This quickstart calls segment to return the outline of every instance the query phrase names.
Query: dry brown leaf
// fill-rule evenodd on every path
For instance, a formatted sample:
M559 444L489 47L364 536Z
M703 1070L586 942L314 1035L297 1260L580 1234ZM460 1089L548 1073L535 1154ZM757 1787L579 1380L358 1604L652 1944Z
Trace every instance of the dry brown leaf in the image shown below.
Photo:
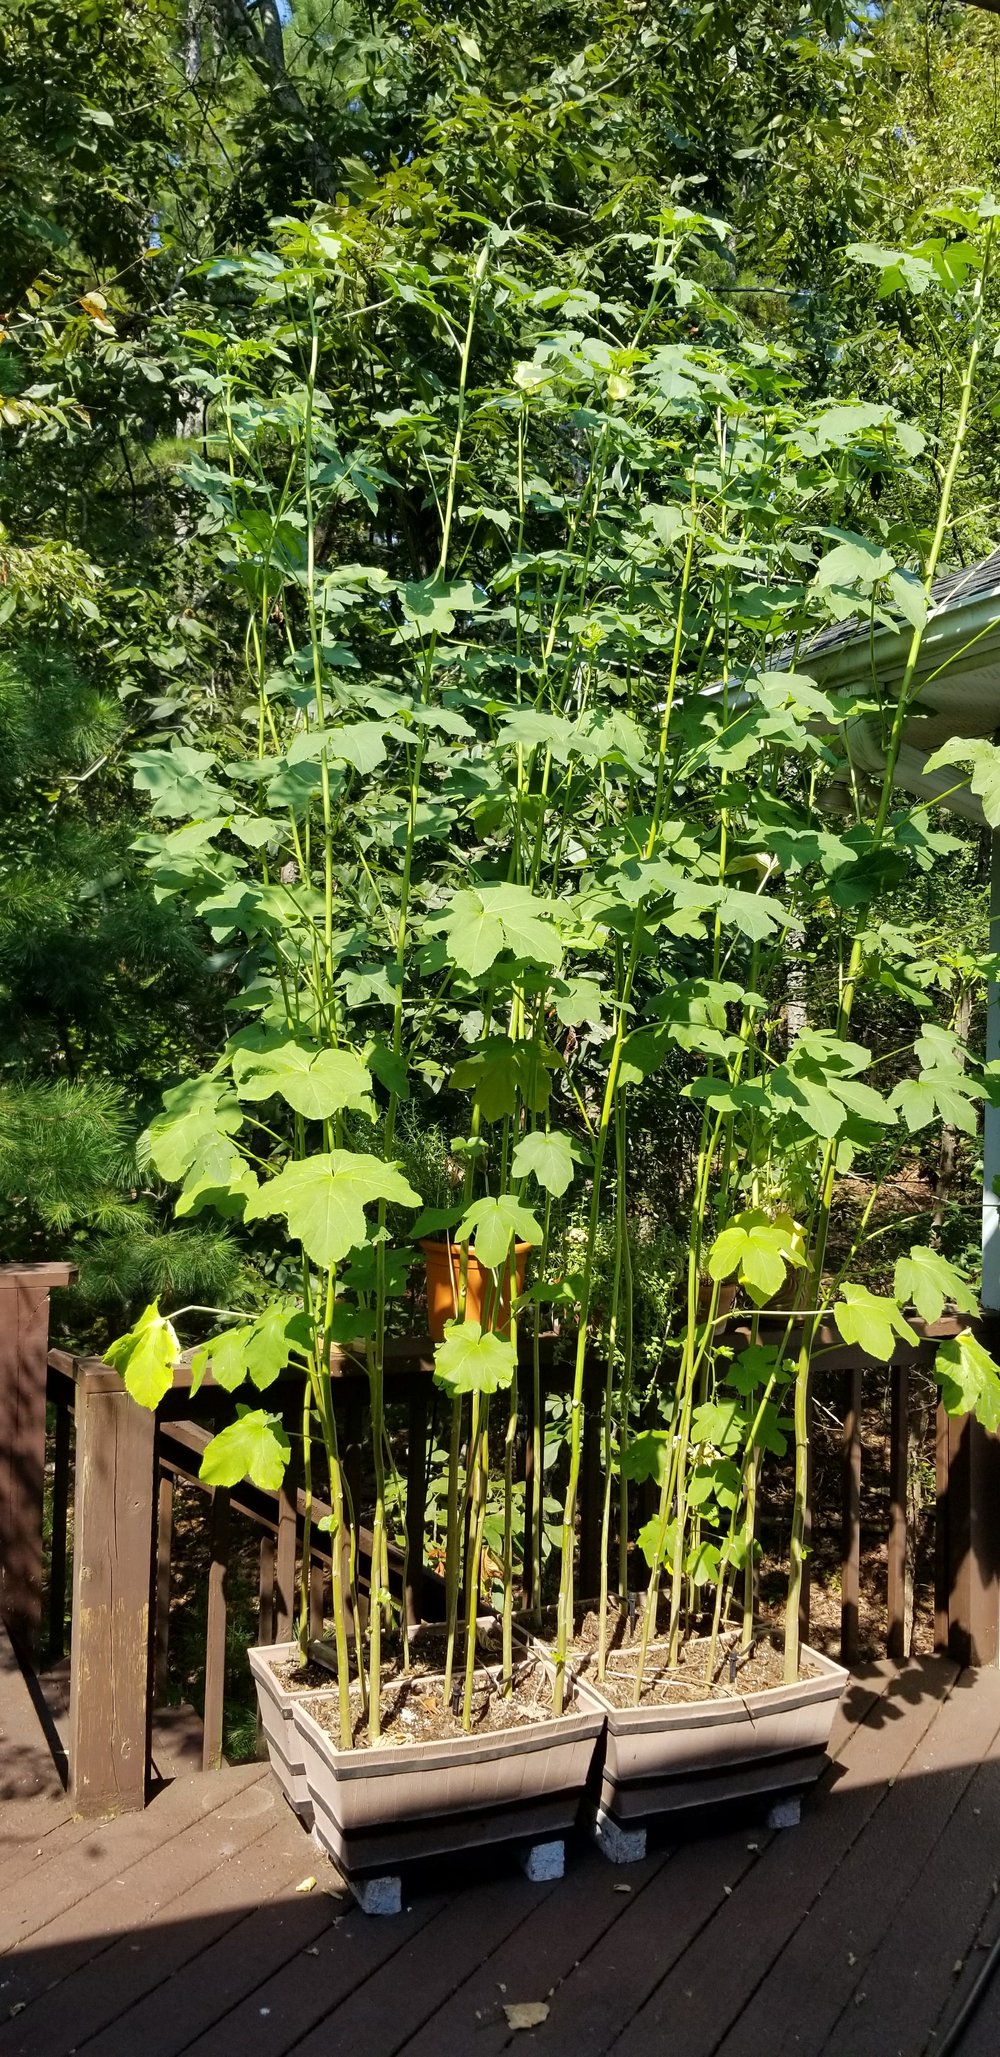
M547 2002L523 2002L504 2005L504 2012L508 2026L512 2030L531 2029L541 2025L547 2019L550 2010Z

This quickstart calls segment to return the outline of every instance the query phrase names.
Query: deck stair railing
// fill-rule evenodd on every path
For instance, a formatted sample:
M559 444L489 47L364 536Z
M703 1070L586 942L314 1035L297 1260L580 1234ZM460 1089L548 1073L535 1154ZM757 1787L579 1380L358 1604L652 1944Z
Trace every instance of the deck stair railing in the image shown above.
M291 1466L281 1492L268 1495L245 1482L230 1491L200 1485L200 1453L232 1403L208 1378L193 1397L189 1368L177 1366L173 1387L154 1416L136 1406L107 1364L48 1348L48 1292L71 1281L70 1266L0 1266L0 1612L26 1667L51 1666L64 1658L69 1527L72 1523L72 1597L70 1609L68 1759L71 1799L79 1815L105 1815L143 1807L151 1787L153 1715L165 1700L170 1636L174 1495L178 1481L199 1487L207 1532L209 1567L203 1673L202 1762L207 1769L221 1762L232 1511L248 1518L259 1536L259 1640L283 1640L295 1619L304 1509L302 1483ZM886 1651L902 1657L905 1632L910 1381L961 1321L917 1326L919 1346L901 1345L888 1371L825 1329L817 1336L813 1402L839 1422L841 1651L847 1663L858 1655L861 1590L862 1403L865 1377L891 1380L886 1527ZM968 1417L952 1418L937 1410L934 1522L935 1646L970 1664L1000 1663L1000 1442ZM432 1346L418 1336L387 1345L386 1397L405 1420L405 1548L395 1550L389 1569L409 1622L441 1614L440 1582L422 1559L432 1397ZM598 1405L588 1406L581 1495L580 1592L597 1592L603 1488ZM348 1355L339 1355L334 1364L336 1409L352 1504L362 1509L361 1454L367 1382ZM329 1539L315 1527L309 1610L315 1632L322 1622L330 1570ZM543 1354L546 1391L565 1384L568 1338L549 1337ZM274 1389L291 1431L297 1426L300 1388ZM596 1357L588 1365L589 1396L598 1401L604 1372ZM370 1539L361 1518L355 1542L362 1565ZM736 1348L746 1337L737 1316L729 1329ZM809 1632L809 1577L803 1593L803 1630ZM533 1562L530 1531L525 1533L524 1564ZM532 1447L530 1420L523 1444L527 1465Z

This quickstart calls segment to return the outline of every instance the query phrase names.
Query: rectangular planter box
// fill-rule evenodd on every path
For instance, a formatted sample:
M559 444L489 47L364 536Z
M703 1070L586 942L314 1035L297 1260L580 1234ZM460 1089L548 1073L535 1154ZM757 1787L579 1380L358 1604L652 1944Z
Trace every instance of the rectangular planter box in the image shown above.
M250 1648L248 1656L257 1691L259 1711L271 1767L287 1801L308 1827L312 1827L312 1808L306 1781L302 1748L292 1720L292 1711L296 1702L313 1697L328 1697L329 1688L320 1687L295 1693L280 1682L274 1670L275 1663L295 1662L301 1657L297 1641Z
M567 1713L516 1729L443 1741L382 1745L362 1750L342 1750L301 1696L292 1718L303 1757L316 1837L336 1863L351 1875L390 1871L411 1858L444 1854L500 1842L561 1836L574 1825L604 1724L603 1709L579 1700Z
M300 1651L296 1640L278 1644L256 1646L248 1650L248 1657L257 1690L259 1711L270 1763L286 1800L309 1828L313 1826L313 1809L307 1785L302 1744L292 1721L293 1708L299 1702L327 1698L333 1688L334 1674L329 1685L294 1691L282 1685L275 1672L274 1665L299 1661ZM418 1655L423 1624L417 1624L408 1630L410 1646ZM495 1616L483 1615L478 1618L477 1628L484 1635L497 1627ZM437 1625L426 1625L434 1634Z
M577 1681L578 1698L604 1711L606 1722L603 1754L591 1793L606 1811L621 1822L763 1794L800 1790L815 1781L824 1767L833 1721L849 1673L840 1665L804 1645L801 1656L812 1674L794 1684L777 1686L740 1697L623 1709L613 1706L594 1682Z

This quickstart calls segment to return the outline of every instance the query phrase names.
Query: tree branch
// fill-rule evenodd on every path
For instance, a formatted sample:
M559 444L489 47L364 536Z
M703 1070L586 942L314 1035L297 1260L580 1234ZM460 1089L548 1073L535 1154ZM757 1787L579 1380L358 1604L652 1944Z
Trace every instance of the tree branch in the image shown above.
M314 195L321 200L332 200L338 185L338 167L313 131L309 111L285 68L282 25L276 0L259 0L257 11L262 26L259 31L243 0L210 0L220 31L232 48L238 50L267 91L277 114L303 131L301 160Z

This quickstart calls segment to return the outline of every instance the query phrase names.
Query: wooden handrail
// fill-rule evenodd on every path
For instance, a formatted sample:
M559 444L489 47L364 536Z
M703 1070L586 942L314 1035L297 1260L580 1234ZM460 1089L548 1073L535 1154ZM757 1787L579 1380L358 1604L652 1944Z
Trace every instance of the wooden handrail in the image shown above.
M193 1396L189 1359L177 1364L172 1388L154 1417L132 1404L117 1373L101 1360L46 1349L48 1290L71 1279L69 1266L0 1267L0 1592L26 1652L40 1649L46 1385L54 1413L49 1652L62 1655L68 1506L74 1509L74 1569L71 1648L71 1783L76 1811L99 1814L143 1806L148 1789L150 1717L167 1684L174 1481L194 1482L206 1496L211 1562L205 1667L204 1762L217 1762L222 1738L230 1515L248 1517L260 1533L260 1639L284 1639L295 1617L297 1561L305 1503L301 1480L292 1473L279 1495L262 1493L247 1481L213 1496L198 1476L201 1453L231 1404L209 1375ZM889 1652L903 1648L906 1576L907 1385L914 1367L929 1365L938 1342L967 1325L955 1315L932 1325L913 1320L918 1346L900 1345L891 1366L877 1365L823 1324L814 1375L817 1398L838 1397L833 1416L841 1422L841 1644L848 1662L859 1652L863 1378L871 1370L890 1382L887 1605ZM996 1662L1000 1651L1000 1547L991 1514L1000 1514L1000 1488L992 1482L1000 1445L970 1421L938 1415L935 1640L967 1661ZM422 1565L424 1498L433 1347L427 1337L393 1338L386 1350L386 1391L408 1407L407 1556L395 1550L392 1571L410 1620L439 1611L438 1581ZM599 1404L588 1405L581 1499L581 1592L598 1590L602 1476ZM336 1404L343 1420L345 1461L355 1505L360 1500L360 1446L366 1387L365 1369L350 1352L338 1351L333 1362ZM321 1624L330 1539L314 1529L317 1556L309 1607L314 1628ZM562 1339L549 1335L543 1347L545 1391L562 1390L566 1373ZM272 1401L298 1429L299 1380L290 1376L272 1388ZM738 1349L750 1338L748 1319L737 1313L727 1324L726 1339ZM597 1403L605 1374L594 1356L588 1358L588 1395ZM786 1317L763 1313L758 1324L765 1339L785 1333ZM525 1567L531 1563L531 1492L526 1491ZM358 1550L370 1549L370 1533L359 1521ZM71 1432L75 1420L75 1478Z

